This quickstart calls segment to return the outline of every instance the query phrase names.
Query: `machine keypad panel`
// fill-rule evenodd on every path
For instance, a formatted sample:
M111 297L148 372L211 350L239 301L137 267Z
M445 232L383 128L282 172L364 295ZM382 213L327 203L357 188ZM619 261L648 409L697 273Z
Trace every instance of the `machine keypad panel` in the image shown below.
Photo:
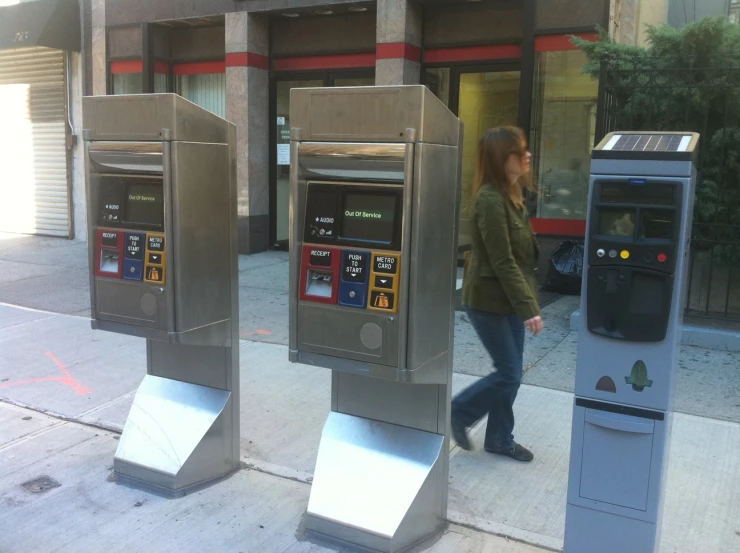
M645 178L628 178L620 180L595 181L594 186L593 210L589 231L590 236L588 258L589 265L603 265L636 266L671 274L675 271L680 223L681 202L680 183L650 180Z
M639 342L658 342L664 339L671 310L671 299L680 244L678 240L682 205L681 183L651 180L645 177L594 181L588 244L587 320L589 331L611 338Z
M144 282L162 285L165 283L165 236L160 233L145 233L103 228L97 230L95 257L95 276L139 282Z
M350 249L330 248L314 245L304 245L302 252L300 288L300 299L304 301L322 303L356 309L364 309L393 313L397 312L400 258L398 254L384 252Z

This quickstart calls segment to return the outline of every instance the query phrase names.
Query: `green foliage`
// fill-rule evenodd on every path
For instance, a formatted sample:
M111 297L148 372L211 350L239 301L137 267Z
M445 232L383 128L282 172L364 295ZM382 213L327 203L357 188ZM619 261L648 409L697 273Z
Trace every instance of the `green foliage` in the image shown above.
M647 48L614 43L603 29L599 29L599 42L591 42L575 37L570 38L589 58L582 72L599 79L602 62L606 64L606 90L611 101L609 114L615 130L674 131L693 131L701 134L694 231L695 247L713 249L716 259L724 263L740 263L740 26L732 24L724 17L708 17L678 29L667 26L647 26Z

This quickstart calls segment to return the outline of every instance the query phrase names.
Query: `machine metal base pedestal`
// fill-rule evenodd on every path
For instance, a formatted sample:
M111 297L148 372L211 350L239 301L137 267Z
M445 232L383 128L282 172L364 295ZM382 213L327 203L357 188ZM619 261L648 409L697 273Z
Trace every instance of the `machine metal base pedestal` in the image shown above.
M123 483L151 489L172 496L180 496L191 490L228 475L239 468L239 458L233 458L231 441L232 409L232 393L227 391L150 375L146 375L137 392L114 458L114 471Z
M443 527L446 513L441 512L446 484L443 474L443 452L444 436L331 411L323 430L306 517L306 529L365 548L386 553L396 553L431 537Z

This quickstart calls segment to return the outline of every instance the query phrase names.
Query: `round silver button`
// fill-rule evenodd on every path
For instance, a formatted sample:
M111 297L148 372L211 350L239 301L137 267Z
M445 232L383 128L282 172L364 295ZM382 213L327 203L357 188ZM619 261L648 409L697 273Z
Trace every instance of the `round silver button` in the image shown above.
M357 295L356 294L354 291L350 291L349 293L349 297L352 298L353 298Z
M617 251L612 249L612 250L609 251L609 257L612 258L612 259L617 257Z
M599 248L596 253L598 257L603 257L605 254L606 253L604 249L603 248Z

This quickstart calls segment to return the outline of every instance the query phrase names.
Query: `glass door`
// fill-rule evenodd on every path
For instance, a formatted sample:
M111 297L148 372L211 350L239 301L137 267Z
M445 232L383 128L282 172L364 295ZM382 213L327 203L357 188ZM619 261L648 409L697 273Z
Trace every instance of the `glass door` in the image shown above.
M275 118L272 160L270 212L271 226L271 243L275 249L287 250L289 246L289 182L290 160L290 89L295 88L333 86L374 86L374 71L361 71L336 73L316 72L311 74L291 75L279 75L275 78L273 86L273 100Z
M287 244L289 237L289 182L290 160L290 123L289 119L290 105L290 92L291 88L320 87L324 86L324 79L290 80L276 81L276 133L275 137L276 153L274 168L275 179L273 183L274 187L275 209L271 204L271 212L274 208L275 227L274 231L275 235L274 242Z
M471 196L477 163L477 154L479 138L490 128L502 125L517 125L519 104L520 73L519 69L494 69L481 72L479 68L454 68L451 86L453 109L464 124L461 209L460 214L459 249L467 249L471 242L469 225Z

